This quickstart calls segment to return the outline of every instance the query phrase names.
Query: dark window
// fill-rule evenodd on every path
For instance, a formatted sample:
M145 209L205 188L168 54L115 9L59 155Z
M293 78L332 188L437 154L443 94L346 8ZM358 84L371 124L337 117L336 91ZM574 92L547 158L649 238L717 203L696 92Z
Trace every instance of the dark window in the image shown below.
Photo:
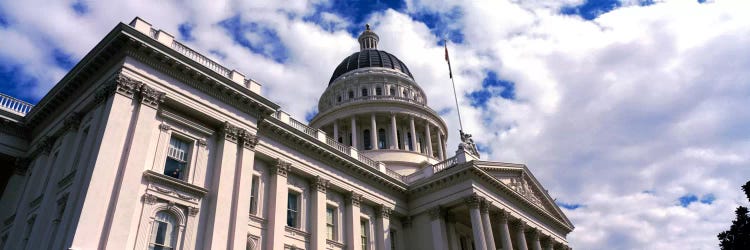
M368 92L366 88L362 88L361 92L361 96L368 96Z
M378 87L376 89L376 95L382 95L382 88Z
M258 205L259 185L259 176L255 175L252 177L251 192L250 209L250 213L256 215L258 214Z
M290 192L289 191L288 198L287 222L287 226L295 228L298 228L298 224L299 202L299 194Z
M335 214L335 208L331 207L327 207L326 210L326 239L329 240L336 240L335 237L336 236L335 231Z
M350 99L354 98L354 91L351 91L351 89L348 93L348 98Z
M409 132L407 132L407 138L408 150L413 151L413 148L414 146L412 142L412 134Z
M183 140L173 137L170 140L170 144L168 148L167 157L164 170L164 174L171 177L178 179L183 180L186 174L187 166L187 162L189 150L189 143Z
M395 250L396 248L396 237L397 233L396 230L391 229L389 232L390 236L391 250Z
M340 96L337 97L337 102L341 102L342 101L342 97Z
M336 140L340 143L343 143L343 137L338 137L338 140Z
M408 95L406 94L408 94L406 90L403 91L403 96L401 97L408 97Z
M370 133L369 129L365 129L364 131L363 129L363 141L364 149L367 150L373 149L372 148L370 134Z
M400 131L397 131L397 141L399 149L403 150L404 149L403 146L402 142L401 133Z
M385 129L382 128L378 130L378 148L381 149L385 149L386 147L386 134Z
M176 224L177 224L175 218L169 212L161 211L156 214L156 218L153 222L152 233L151 231L150 249L159 250L165 250L174 249L176 241L176 233L177 235Z
M395 96L396 94L396 92L395 88L391 87L389 91L391 96Z

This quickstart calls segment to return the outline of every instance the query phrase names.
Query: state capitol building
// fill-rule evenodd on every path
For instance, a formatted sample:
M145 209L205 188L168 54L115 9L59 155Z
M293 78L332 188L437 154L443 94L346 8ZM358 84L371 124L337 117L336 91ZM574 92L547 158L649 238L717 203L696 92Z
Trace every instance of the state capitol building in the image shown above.
M445 121L428 104L428 98L403 61L378 47L379 36L368 27L359 36L360 50L344 58L334 71L318 103L318 114L307 124L295 119L262 94L262 85L242 73L225 67L175 40L173 36L136 17L130 24L118 24L34 106L0 93L0 249L151 249L255 249L278 250L290 249L405 250L420 249L459 250L561 250L570 249L565 236L575 228L525 164L482 161L470 134L448 132ZM448 136L462 137L458 149L445 147Z

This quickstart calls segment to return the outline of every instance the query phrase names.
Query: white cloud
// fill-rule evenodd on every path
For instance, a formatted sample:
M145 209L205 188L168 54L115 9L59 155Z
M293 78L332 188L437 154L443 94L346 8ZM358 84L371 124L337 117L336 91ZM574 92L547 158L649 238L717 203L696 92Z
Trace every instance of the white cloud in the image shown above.
M395 54L406 63L425 92L434 110L454 110L452 91L439 41L446 35L434 32L459 31L464 41L448 43L466 130L475 136L474 140L492 149L487 159L527 164L554 197L567 203L583 204L581 208L566 212L577 227L569 238L574 249L716 249L716 234L729 226L734 208L744 200L738 188L748 177L750 138L750 70L750 24L749 5L741 0L699 4L695 1L662 1L646 7L628 3L591 21L555 14L562 6L572 6L583 1L407 1L406 14L391 10L375 13L367 20L381 37L380 48ZM321 14L322 25L304 20L322 6L330 7L330 2L276 1L208 4L196 2L189 4L167 1L87 2L90 12L80 17L65 3L40 3L36 1L11 1L0 3L11 24L0 30L0 59L23 65L23 71L38 78L40 85L31 91L39 96L46 92L64 73L51 59L52 45L79 59L117 23L139 15L160 29L176 34L178 25L189 21L193 26L191 46L206 54L214 50L226 55L222 63L264 83L264 93L300 120L317 105L317 99L326 87L333 70L342 59L357 50L356 39L341 28L352 27L349 18L326 12ZM288 57L281 63L236 44L218 22L238 15L244 21L275 32ZM484 107L474 108L463 94L482 89L482 81L488 71L496 71L499 77L515 83L515 101L494 96ZM435 31L413 17L425 13L435 14L445 25L444 30ZM449 148L456 148L458 124L455 110L444 116L450 128ZM711 194L717 198L710 204L694 202L683 208L677 198L690 194L700 197ZM268 39L262 33L243 33L249 39Z

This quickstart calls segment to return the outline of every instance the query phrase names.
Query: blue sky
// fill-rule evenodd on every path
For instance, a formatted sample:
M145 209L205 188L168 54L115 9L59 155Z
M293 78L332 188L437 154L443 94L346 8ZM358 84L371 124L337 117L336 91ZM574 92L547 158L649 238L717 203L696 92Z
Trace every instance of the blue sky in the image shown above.
M358 49L356 37L368 22L381 37L379 47L404 60L427 96L428 103L449 125L449 148L457 146L458 123L452 89L443 55L443 40L447 38L464 127L481 147L483 159L526 164L577 227L568 239L576 249L715 249L717 233L730 224L735 206L746 205L739 188L750 175L747 167L750 162L750 133L745 129L750 121L750 70L750 37L750 4L746 1L631 0L429 1L243 1L222 3L136 0L118 2L89 0L61 1L0 1L0 92L35 103L119 22L128 22L137 16L172 34L192 48L264 84L263 93L299 120L309 119L317 111L317 102L338 62Z

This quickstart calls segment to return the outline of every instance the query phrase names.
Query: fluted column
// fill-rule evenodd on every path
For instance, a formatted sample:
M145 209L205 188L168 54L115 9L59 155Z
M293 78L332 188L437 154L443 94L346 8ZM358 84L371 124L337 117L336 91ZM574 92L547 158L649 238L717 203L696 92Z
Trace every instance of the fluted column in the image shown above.
M469 208L471 223L472 232L473 234L474 244L477 250L487 250L485 236L482 223L482 218L480 210L481 197L476 194L472 194L470 197L466 198L465 202Z
M499 232L501 238L500 238L503 250L512 250L513 248L512 249L511 237L508 225L509 213L502 209L498 215L498 221L497 225Z
M396 117L395 113L391 113L391 137L390 148L393 149L398 149L397 127L396 122Z
M447 250L448 248L447 236L446 234L445 223L443 219L443 213L442 209L438 206L433 208L428 211L431 219L430 225L431 225L433 249L438 250Z
M445 217L446 228L447 232L447 236L449 243L450 248L448 249L455 250L460 250L460 238L459 240L458 235L456 232L456 222L453 214L446 214Z
M548 237L544 244L543 249L546 250L553 250L554 239L553 239L550 237Z
M534 250L542 250L540 242L540 234L538 230L536 229L534 229L531 233L531 245L533 249Z
M371 116L371 129L370 133L371 137L371 149L373 150L377 150L379 149L378 146L379 141L377 135L376 117L375 113L372 113Z
M320 250L324 250L326 247L326 192L329 181L324 179L317 175L311 182L311 209L310 216L312 225L311 230L310 245L311 249Z
M381 205L377 208L376 215L376 236L377 250L390 250L392 246L391 247L390 222L391 208L386 207Z
M517 250L528 250L527 245L525 234L524 232L526 227L525 223L521 222L517 223L517 224L515 237Z
M357 135L356 118L357 117L353 116L351 118L351 134L352 134L351 138L351 142L350 142L352 147L357 148Z
M291 164L277 158L275 165L271 167L270 172L271 176L270 187L270 192L268 206L268 226L267 230L268 236L268 242L275 243L279 243L283 242L286 223L286 210L288 199L288 194L287 177ZM267 250L283 250L283 244L267 244Z
M442 144L442 133L439 131L438 130L437 136L438 140L438 144L439 156L440 160L444 160L445 159L445 155Z
M346 225L344 229L346 230L346 245L348 250L362 250L360 242L359 237L361 233L360 228L360 209L361 195L353 192L346 198Z
M480 210L482 218L482 223L484 231L487 249L493 250L498 249L495 247L495 243L491 225L489 215L489 208L492 202L483 199L480 205Z
M427 120L425 123L426 142L427 144L427 152L428 156L433 157L433 150L431 136L430 128L430 124Z
M411 140L412 148L409 150L417 152L418 151L417 147L416 133L414 121L414 117L412 116L411 115L409 120L410 126Z

